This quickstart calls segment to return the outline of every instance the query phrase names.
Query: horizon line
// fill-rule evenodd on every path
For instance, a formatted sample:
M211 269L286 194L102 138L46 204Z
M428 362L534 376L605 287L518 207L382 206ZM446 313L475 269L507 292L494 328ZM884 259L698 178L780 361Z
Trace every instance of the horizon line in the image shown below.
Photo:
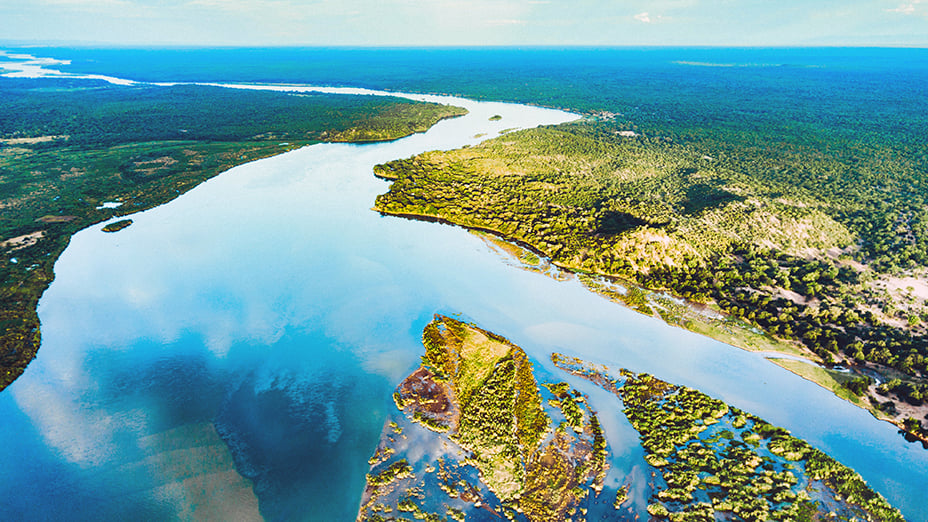
M94 49L161 49L166 50L201 49L302 49L363 50L449 50L456 49L479 50L508 49L545 49L549 50L570 49L606 50L611 49L797 49L928 49L928 43L922 44L794 44L748 45L722 44L536 44L517 44L495 45L464 44L438 45L419 44L413 45L301 44L205 44L155 43L148 44L81 41L30 41L16 40L6 41L0 40L0 46L18 48L47 48L64 47Z

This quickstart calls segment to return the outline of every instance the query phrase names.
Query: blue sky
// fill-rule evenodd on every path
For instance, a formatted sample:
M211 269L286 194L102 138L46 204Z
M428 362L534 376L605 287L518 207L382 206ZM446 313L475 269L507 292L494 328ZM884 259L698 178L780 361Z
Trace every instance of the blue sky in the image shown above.
M0 41L146 45L347 45L370 46L480 45L702 45L759 46L868 45L928 46L928 0L551 0L0 0Z

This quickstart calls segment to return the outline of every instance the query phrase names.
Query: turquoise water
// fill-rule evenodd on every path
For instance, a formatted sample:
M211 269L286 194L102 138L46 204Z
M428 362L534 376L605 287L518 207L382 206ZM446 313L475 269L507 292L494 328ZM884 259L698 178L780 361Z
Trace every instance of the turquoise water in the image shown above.
M435 313L458 314L521 345L548 373L559 374L547 358L554 350L612 366L648 372L671 382L692 386L787 428L853 468L913 520L927 520L928 452L901 439L895 428L759 357L640 315L588 292L575 280L560 281L508 264L480 239L459 228L380 216L368 208L388 184L372 177L372 165L432 149L476 143L476 134L573 119L566 113L521 106L449 100L472 110L470 116L441 123L427 133L390 143L365 145L317 145L232 169L167 205L133 216L134 225L116 234L103 234L99 225L78 233L56 265L56 279L39 304L44 346L25 374L0 396L0 456L0 513L11 520L219 518L293 520L351 520L355 516L368 464L391 404L392 388L419 364L421 330ZM612 446L615 482L641 462L636 437L610 396L572 379L573 386L590 393ZM492 114L504 115L500 122L487 121Z

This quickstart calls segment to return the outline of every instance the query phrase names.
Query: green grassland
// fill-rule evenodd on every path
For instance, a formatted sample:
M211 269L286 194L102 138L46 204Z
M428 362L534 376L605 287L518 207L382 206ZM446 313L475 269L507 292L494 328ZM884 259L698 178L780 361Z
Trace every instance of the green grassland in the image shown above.
M117 87L85 81L0 79L0 224L0 391L22 373L41 343L35 306L52 279L54 262L67 245L72 234L88 225L163 204L233 166L321 141L370 141L395 139L427 129L437 121L465 113L463 109L390 98L271 93L196 86L155 87L151 86ZM118 209L99 208L103 202L122 202Z
M616 276L653 290L665 290L694 302L710 304L780 339L795 342L818 360L902 371L909 384L890 390L900 400L924 404L928 366L928 340L921 317L926 315L924 304L912 298L905 307L874 283L925 266L928 241L928 204L914 187L920 186L921 159L875 151L875 145L860 144L853 154L838 148L831 154L774 150L766 152L722 143L710 157L705 148L660 137L622 132L615 122L590 117L582 122L510 133L477 146L448 152L431 152L375 167L375 174L394 181L389 192L377 198L376 209L387 214L436 217L467 227L492 231L530 245L560 266L584 273ZM644 302L636 308L653 313Z

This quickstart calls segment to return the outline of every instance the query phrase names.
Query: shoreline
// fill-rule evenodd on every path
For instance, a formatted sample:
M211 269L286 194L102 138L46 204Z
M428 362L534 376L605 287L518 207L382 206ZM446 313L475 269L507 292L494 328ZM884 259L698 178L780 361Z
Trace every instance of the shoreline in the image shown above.
M502 241L523 248L542 258L552 266L578 277L601 277L621 285L632 286L641 291L656 293L670 292L669 289L654 290L645 288L619 276L581 270L561 264L554 260L546 253L534 246L518 239L513 238L498 230L487 227L464 225L439 217L412 213L395 213L372 206L371 210L378 212L380 215L453 226L466 230L487 233ZM659 319L670 326L681 328L713 339L749 352L761 354L765 351L790 357L799 357L815 363L818 358L811 352L794 346L786 341L773 339L774 342L786 344L779 349L772 347L765 349L753 349L749 346L741 345L701 332L667 320L657 312L646 313L608 294L585 285L590 291L644 315ZM695 311L697 307L706 307L706 304L691 302L676 296L671 296L675 299L679 299L689 308ZM723 312L712 309L724 319L731 319ZM393 181L388 178L374 174L379 178L388 181ZM702 323L711 327L706 320Z
M275 156L316 143L348 143L369 144L393 141L426 132L440 122L469 114L469 109L461 106L473 101L464 97L408 92L399 92L350 87L338 87L301 84L210 82L145 82L90 74L66 73L45 67L63 64L58 60L45 61L41 58L29 55L23 58L35 66L12 77L38 80L47 79L98 80L117 85L168 87L180 85L215 87L240 90L269 91L284 93L316 93L349 96L370 96L399 99L460 109L461 113L444 115L423 129L408 127L404 133L389 137L359 140L339 140L338 136L351 129L340 131L332 138L326 137L319 141L310 141L268 154L261 153L244 161L234 161L221 170L175 192L167 199L143 204L131 209L124 207L103 218L91 218L78 229L67 234L48 254L49 267L31 272L30 279L41 276L40 289L36 295L26 295L29 303L0 310L2 314L12 316L20 321L5 332L6 337L2 340L6 353L0 355L6 359L0 369L0 393L15 381L37 357L41 344L41 325L36 310L42 296L55 278L54 264L67 247L71 237L79 231L118 218L122 218L166 204L207 180L213 178L234 167ZM0 68L0 77L11 77L10 73L3 73L11 68ZM575 120L583 117L563 110ZM108 195L105 200L119 199L119 195ZM518 104L528 107L545 108L540 105ZM17 289L27 282L20 281ZM512 102L497 102L505 104L516 104ZM15 61L6 65L15 66Z
M833 393L837 397L865 410L878 420L894 425L903 434L919 441L928 450L928 434L911 433L905 429L904 420L889 417L873 405L868 395L860 396L858 402L846 397L823 380L780 364L777 360L792 360L827 373L833 371L822 363L821 359L801 344L773 338L763 332L752 334L768 342L770 346L753 348L747 331L737 332L729 329L728 335L721 335L721 326L714 325L708 320L697 320L698 315L704 317L695 308L710 306L711 310L722 317L722 321L739 322L722 311L711 308L711 304L694 303L674 295L670 289L653 290L642 287L618 276L578 270L558 263L547 254L532 245L506 235L498 230L487 227L463 225L438 216L386 211L375 206L370 209L381 215L453 226L469 231L487 233L502 241L522 248L542 258L552 266L579 278L592 276L604 278L628 288L632 287L639 291L653 294L668 293L675 299L682 301L684 307L695 312L694 317L685 319L683 323L671 321L662 314L651 309L643 310L606 291L599 290L589 284L583 283L589 291L636 312L659 320L670 326L690 331L745 351L757 354L774 364ZM851 365L851 375L862 376L853 369L862 368L876 373L889 380L884 371L870 366ZM396 179L378 174L375 169L374 177L390 182ZM696 320L702 329L688 327L685 323ZM513 254L512 258L525 268L531 268ZM872 393L873 385L867 393ZM748 326L746 322L739 327Z
M82 230L105 223L104 232L114 233L132 223L130 216L167 204L207 181L245 164L277 156L318 143L338 144L343 143L371 144L395 141L426 132L440 122L468 115L468 109L450 104L440 104L415 100L385 93L380 96L406 99L418 103L441 105L451 109L455 113L441 115L426 127L410 126L395 135L350 141L339 137L359 128L354 127L333 133L332 138L324 137L319 141L305 140L282 149L267 151L266 144L255 142L247 154L235 153L230 163L211 173L209 167L183 173L186 178L177 180L177 190L165 194L165 198L154 197L151 201L139 201L137 206L121 206L113 208L109 216L87 216L86 222L81 216L79 228L56 236L56 243L48 243L43 261L44 268L31 271L27 279L19 280L15 287L5 289L9 295L4 297L3 307L0 313L17 321L4 331L0 340L2 350L3 364L0 368L0 394L14 383L37 357L41 347L41 323L37 311L42 297L55 279L54 265L69 245L73 236ZM123 200L127 192L110 194L103 198L108 201ZM26 291L20 296L15 295L21 288L35 286L37 291ZM34 277L41 277L41 281L34 283L28 282ZM140 142L133 145L144 145L150 142ZM129 223L117 227L117 223ZM359 96L352 94L342 94L346 96ZM46 76L38 76L39 81ZM361 133L367 132L362 128Z
M871 385L868 391L869 395L855 396L848 388L843 390L849 393L838 393L835 386L828 383L829 375L822 375L835 371L821 365L800 361L794 361L808 366L814 371L810 374L788 364L788 360L771 357L766 357L771 362L792 373L821 387L831 391L838 397L870 413L874 418L891 424L898 428L899 432L910 443L920 442L924 449L928 450L928 434L914 433L907 430L903 421L889 416L872 404L871 397L875 398L876 394L872 390L877 385ZM854 366L855 369L865 369L884 375L880 371L869 366ZM924 414L928 407L922 406L919 412ZM862 375L859 373L852 373L849 375ZM831 381L837 382L836 378Z

